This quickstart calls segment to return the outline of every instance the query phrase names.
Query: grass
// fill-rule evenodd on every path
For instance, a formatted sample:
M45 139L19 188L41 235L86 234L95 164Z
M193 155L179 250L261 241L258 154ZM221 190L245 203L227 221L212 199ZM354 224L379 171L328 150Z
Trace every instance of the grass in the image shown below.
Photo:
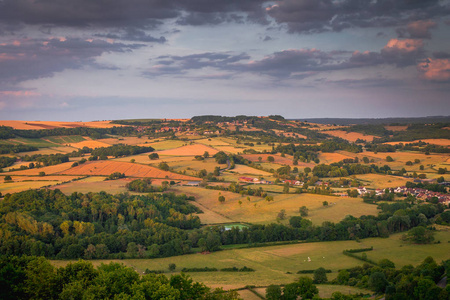
M54 143L61 144L65 144L76 143L81 142L86 140L84 137L77 135L73 136L61 136L47 137L46 140L47 140Z
M356 217L363 215L377 215L377 209L375 205L366 204L359 198L344 198L311 194L273 194L274 202L267 202L264 198L250 196L250 201L247 200L247 196L242 196L239 194L230 192L204 189L197 187L178 187L174 189L177 192L195 196L197 202L200 206L209 211L208 218L204 218L201 213L199 216L203 224L210 224L212 212L226 218L230 222L243 222L263 224L271 223L277 221L278 212L283 209L286 211L287 219L281 222L287 223L290 216L299 216L299 208L302 206L307 206L309 210L309 214L308 218L315 224L320 224L325 221L339 222L347 215L352 215ZM218 201L219 191L226 199L223 204ZM329 207L323 207L323 201L328 201ZM214 224L219 223L223 222L214 222Z
M418 265L428 256L432 256L437 262L448 259L448 253L450 253L450 231L438 231L436 237L442 240L442 244L416 245L405 243L400 240L401 234L396 234L386 239L372 238L363 240L359 243L355 241L344 241L309 243L266 247L226 250L205 255L199 253L173 257L153 259L127 259L120 261L142 273L146 268L156 270L168 270L169 263L175 263L177 267L174 273L178 273L182 268L201 267L214 267L219 269L232 266L241 267L246 266L257 270L251 273L233 273L221 272L189 273L194 280L203 282L208 285L235 288L243 287L247 285L266 286L273 284L286 284L292 282L298 278L297 271L325 267L333 272L327 276L329 280L335 278L339 270L356 266L363 265L361 261L349 257L342 254L342 250L359 248L374 247L373 251L368 252L368 256L376 261L385 258L390 259L399 268L407 264ZM336 290L331 287L323 285L323 294L330 293ZM68 261L53 261L54 266L64 266ZM110 262L108 260L95 260L94 265ZM348 291L349 287L336 287ZM360 291L350 290L356 292Z
M149 146L153 147L156 151L160 151L165 150L176 148L183 146L187 144L187 142L178 140L163 140L158 142L152 143L150 143Z
M0 141L0 144L9 144L18 145L20 144L32 146L39 148L53 147L58 146L54 144L54 143L46 141L42 139L38 138L23 138L17 137L19 138L10 139L2 141Z
M4 195L7 193L15 193L31 189L39 189L46 186L50 186L55 185L65 180L55 180L45 181L45 177L41 177L39 181L24 181L14 182L4 183L2 179L0 182L0 192Z
M125 185L129 181L125 179L104 181L106 177L98 176L92 176L76 181L59 185L53 188L61 190L64 194L69 195L75 192L85 193L92 192L96 192L105 191L112 194L127 192Z

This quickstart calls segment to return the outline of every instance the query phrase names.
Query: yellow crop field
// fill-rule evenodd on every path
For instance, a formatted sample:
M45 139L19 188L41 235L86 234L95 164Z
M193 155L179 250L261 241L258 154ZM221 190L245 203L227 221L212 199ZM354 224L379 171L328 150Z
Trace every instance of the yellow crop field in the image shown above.
M25 170L8 172L7 174L10 175L30 176L28 175L34 176L39 175L40 172L44 172L46 175L57 174L68 169L70 169L73 162L67 162L65 163L59 164L57 165L38 168L36 168ZM73 174L76 175L84 175L82 174Z
M208 173L213 172L216 167L226 168L226 165L220 165L216 163L215 159L211 158L200 161L196 160L191 157L190 156L190 160L185 160L173 161L168 165L176 171L181 171L185 170L187 175L188 174L196 175L194 174L201 170L205 169Z
M112 180L105 181L105 177L96 176L92 176L73 182L61 184L57 186L53 186L52 189L59 189L68 196L74 192L88 193L89 192L98 192L105 191L108 193L114 194L128 192L125 186L127 182L131 181L130 179L126 179Z
M87 140L85 141L84 141L76 143L71 143L70 146L80 149L81 149L84 147L92 148L92 149L111 146L110 144L103 142L102 142L95 140Z
M242 165L235 165L235 168L230 171L240 174L248 174L262 176L272 176L272 173L267 172L253 168L248 166Z
M177 148L187 145L187 142L179 140L162 140L164 141L154 142L148 145L152 147L157 151L172 149Z
M400 186L405 186L405 185L407 181L411 181L411 179L401 177L397 176L386 175L374 174L363 174L359 175L355 175L357 179L359 179L363 181L364 185L365 186L372 189L377 189L392 188Z
M378 138L376 136L370 135L366 135L359 133L355 132L351 132L347 133L346 131L340 130L331 130L327 131L322 131L322 133L341 138L351 142L356 142L357 139L359 139L371 142L374 138Z
M336 153L323 153L321 152L318 157L320 161L321 165L322 163L329 164L334 163L344 160L342 159L354 158L358 155L352 154L349 153L351 152L346 152L350 154L349 155L335 152Z
M46 186L51 186L59 183L63 181L55 180L43 181L45 180L41 181L21 181L5 183L4 182L0 183L0 192L4 195L8 193L15 193L28 190L31 189L39 189Z
M199 144L195 144L191 145L188 145L177 148L167 150L159 151L158 154L161 155L165 155L184 156L190 156L203 155L205 151L212 155L216 154L218 151L215 149L211 147Z
M26 152L17 153L18 156L22 156L29 155L29 156L37 154L46 155L55 154L59 153L64 154L70 153L74 151L77 151L78 149L73 147L67 146L57 146L53 147L43 148L36 151L32 151Z

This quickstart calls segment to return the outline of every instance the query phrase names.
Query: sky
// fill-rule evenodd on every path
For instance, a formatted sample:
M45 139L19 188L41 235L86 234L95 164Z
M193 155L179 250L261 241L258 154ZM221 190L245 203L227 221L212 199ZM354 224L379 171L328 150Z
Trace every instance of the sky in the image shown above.
M0 0L0 120L89 121L98 120L148 118L188 118L198 115L281 115L287 118L372 118L450 115L450 0L280 0L274 1L244 0Z

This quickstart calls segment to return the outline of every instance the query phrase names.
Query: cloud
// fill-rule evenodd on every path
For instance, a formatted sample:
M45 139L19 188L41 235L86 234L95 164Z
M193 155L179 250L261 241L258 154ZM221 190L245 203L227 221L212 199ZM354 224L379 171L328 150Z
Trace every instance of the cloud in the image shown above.
M81 0L48 0L44 1L24 0L1 0L0 5L0 20L6 23L20 23L45 25L50 24L54 25L82 27L89 26L117 27L130 26L145 28L157 26L160 20L173 19L179 19L179 24L197 25L233 21L237 20L229 14L244 13L248 19L262 21L266 20L262 8L263 0L219 0L215 1L205 0L119 0L103 1Z
M450 59L434 59L430 58L423 62L418 65L418 69L422 74L423 78L430 81L439 82L450 82Z
M374 27L401 26L419 19L430 19L434 17L448 15L450 12L450 7L448 3L437 0L386 0L382 1L362 0L343 0L339 1L323 0L278 0L276 4L266 9L268 14L272 17L279 23L287 24L291 32L304 33L315 33L329 31L340 31L347 28L358 27L363 28ZM411 31L415 33L420 33L417 28L411 27Z
M401 67L416 65L419 60L424 58L423 41L414 39L391 39L380 52L368 51L324 51L317 49L291 49L275 52L258 60L249 60L250 56L244 53L234 55L229 53L215 53L211 52L184 56L159 56L152 68L145 72L145 76L157 76L171 74L185 75L190 70L197 70L207 68L211 68L223 71L239 73L245 72L269 76L278 79L292 78L301 79L315 75L321 72L327 72L371 67L385 64Z
M74 38L51 38L46 40L28 39L21 39L6 43L0 44L0 85L11 84L16 84L22 81L52 76L55 72L59 72L68 69L78 69L88 64L96 67L95 58L107 52L127 52L144 46L140 44L134 44L128 45L120 43L109 43L100 39L90 40L85 40Z
M398 36L402 38L407 38L405 37L412 38L427 39L431 39L431 34L430 30L433 28L437 27L437 23L431 20L420 20L418 21L412 22L408 24L406 28L401 28L397 29Z
M143 74L146 76L152 76L172 74L184 74L189 70L203 69L208 67L223 70L229 69L230 65L239 61L246 60L250 58L247 54L244 53L238 54L220 53L206 52L208 53L195 54L184 56L160 56L152 67Z
M419 58L423 57L424 53L424 45L422 40L412 39L391 39L383 49L381 50L381 54L385 62L388 63L397 65L398 67L402 67L415 64Z
M165 37L163 36L162 36L158 38L152 36L145 33L145 31L136 28L130 27L126 27L122 32L118 33L99 34L95 34L95 36L100 37L116 40L117 39L127 41L149 42L164 43L167 41Z

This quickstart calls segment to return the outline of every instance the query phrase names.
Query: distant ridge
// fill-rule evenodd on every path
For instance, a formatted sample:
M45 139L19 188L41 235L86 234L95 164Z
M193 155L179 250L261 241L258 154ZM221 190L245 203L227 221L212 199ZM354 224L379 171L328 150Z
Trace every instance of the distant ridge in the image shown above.
M377 118L315 118L293 119L289 119L292 120L306 121L311 123L326 124L346 125L359 124L389 124L402 125L424 123L450 123L450 116L429 116L427 117L411 117Z

